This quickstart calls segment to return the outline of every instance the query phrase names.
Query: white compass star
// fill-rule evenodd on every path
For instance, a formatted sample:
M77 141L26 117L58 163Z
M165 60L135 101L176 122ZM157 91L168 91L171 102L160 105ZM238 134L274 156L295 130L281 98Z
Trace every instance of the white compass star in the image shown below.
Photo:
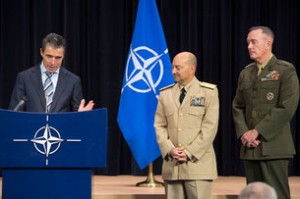
M147 59L145 59L132 49L131 45L130 52L130 56L132 60L134 68L134 69L129 76L128 79L121 92L128 86L138 81L142 81L156 94L155 86L155 82L153 80L152 74L151 74L153 69L157 64L160 60L161 56L165 55L169 51L167 49L161 54L157 55L157 54Z
M58 137L52 136L50 129L48 125L48 123L45 127L44 132L42 136L31 139L31 142L42 145L44 149L44 154L48 157L51 151L51 149L52 145L57 144L58 144L64 141L64 140Z

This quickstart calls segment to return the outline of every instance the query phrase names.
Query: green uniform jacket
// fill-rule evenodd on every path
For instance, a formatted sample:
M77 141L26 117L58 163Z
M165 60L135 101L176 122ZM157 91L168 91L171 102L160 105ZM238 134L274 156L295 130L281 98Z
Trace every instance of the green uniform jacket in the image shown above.
M299 84L296 72L294 66L290 63L278 60L274 55L262 71L258 77L257 74L258 68L255 63L250 64L244 69L240 73L238 85L235 97L232 104L233 108L233 116L238 140L247 131L251 129L256 129L259 133L259 139L261 143L257 148L248 148L242 145L241 148L240 155L241 159L255 160L264 159L291 158L295 153L295 149L290 128L290 122L297 108L299 97Z

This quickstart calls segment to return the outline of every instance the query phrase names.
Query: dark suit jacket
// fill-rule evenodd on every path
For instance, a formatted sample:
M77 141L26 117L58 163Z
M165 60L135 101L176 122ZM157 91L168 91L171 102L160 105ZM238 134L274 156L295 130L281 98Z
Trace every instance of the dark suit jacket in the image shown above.
M17 76L16 83L10 101L9 109L14 109L19 102L22 96L26 96L28 99L22 111L33 112L45 112L46 103L45 96L43 89L43 84L42 80L41 75L40 65L38 65L21 72ZM77 111L81 100L83 98L82 94L82 90L80 78L66 69L61 66L55 92L53 97L53 101L49 112L58 112Z
M242 145L240 156L243 159L247 159L251 160L256 159L268 159L287 158L291 157L295 154L295 150L290 127L290 122L297 108L299 97L299 84L297 75L294 66L287 62L278 60L274 55L259 76L257 76L257 67L255 63L250 64L240 73L238 86L235 97L233 101L233 117L235 124L238 140L247 131L256 128L260 135L259 139L262 143L256 148L248 148Z

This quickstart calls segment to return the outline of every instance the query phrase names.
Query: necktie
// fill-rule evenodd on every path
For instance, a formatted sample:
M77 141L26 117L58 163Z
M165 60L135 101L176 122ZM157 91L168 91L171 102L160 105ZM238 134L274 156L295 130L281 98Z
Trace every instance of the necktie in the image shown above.
M257 75L258 77L264 68L260 67L258 67L258 71Z
M186 94L186 90L183 88L182 87L181 92L179 99L180 105L184 99Z
M51 78L53 74L54 73L51 73L47 71L48 72L45 72L47 76L47 77L44 83L44 89L46 101L46 106L47 112L49 112L52 102L54 91L53 82L52 84Z

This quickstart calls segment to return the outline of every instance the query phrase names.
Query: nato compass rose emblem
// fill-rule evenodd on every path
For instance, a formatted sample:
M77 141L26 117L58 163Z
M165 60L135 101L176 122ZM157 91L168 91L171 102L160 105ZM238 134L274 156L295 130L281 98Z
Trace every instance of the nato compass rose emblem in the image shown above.
M41 154L46 156L46 166L48 166L48 157L56 152L57 152L61 145L61 143L65 141L70 142L81 142L81 140L79 139L62 139L60 134L57 129L56 129L48 124L48 114L46 117L46 125L40 128L35 132L34 137L34 138L29 140L27 139L13 139L14 142L27 142L29 141L33 143L35 149Z
M156 92L156 88L162 80L164 69L163 63L161 59L162 56L168 53L168 48L163 53L159 54L150 48L145 46L139 46L132 50L132 44L130 48L130 53L127 60L125 76L126 82L123 86L121 92L123 92L126 87L128 87L136 92L142 93L146 93L152 91L158 99L158 93Z

